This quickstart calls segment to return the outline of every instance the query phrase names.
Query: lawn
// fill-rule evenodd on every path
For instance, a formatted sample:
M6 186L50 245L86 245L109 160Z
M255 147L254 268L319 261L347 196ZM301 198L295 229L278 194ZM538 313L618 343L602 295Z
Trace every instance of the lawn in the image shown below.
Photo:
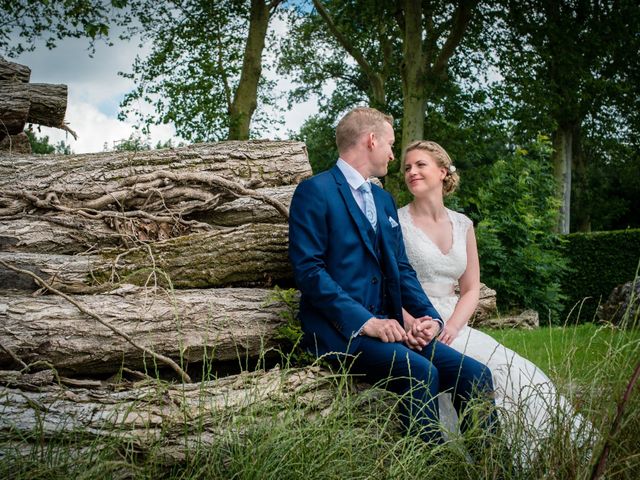
M591 323L576 326L544 327L534 330L483 330L497 340L533 362L555 380L583 384L588 384L592 382L596 373L605 378L607 371L607 363L613 362L610 366L611 379L623 377L629 378L640 356L640 329L622 330L610 326L596 325Z

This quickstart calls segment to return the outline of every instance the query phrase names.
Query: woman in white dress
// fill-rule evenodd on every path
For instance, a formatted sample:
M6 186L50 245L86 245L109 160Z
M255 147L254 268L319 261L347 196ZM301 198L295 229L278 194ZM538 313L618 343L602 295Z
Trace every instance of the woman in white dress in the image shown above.
M468 326L468 322L477 307L480 288L480 271L477 247L472 221L462 214L449 210L444 206L443 197L453 192L460 179L446 151L435 142L417 141L408 146L405 153L404 169L405 181L414 198L412 202L398 211L408 258L417 273L420 283L446 324L438 340L485 364L491 369L496 390L496 404L502 414L502 424L514 448L518 447L523 461L538 449L544 438L550 435L559 418L572 418L572 438L580 434L585 422L574 413L570 403L558 395L550 379L534 364L496 341L490 336ZM455 421L455 412L446 399L441 399L441 417L445 426L451 428ZM459 297L454 293L457 284L460 291Z

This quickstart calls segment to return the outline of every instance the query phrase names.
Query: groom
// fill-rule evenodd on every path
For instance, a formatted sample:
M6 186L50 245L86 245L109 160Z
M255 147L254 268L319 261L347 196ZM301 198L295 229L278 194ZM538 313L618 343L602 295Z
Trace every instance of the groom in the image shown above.
M489 396L493 389L490 371L483 364L462 355L435 339L444 325L422 289L406 256L395 204L390 194L367 180L371 176L386 176L388 163L394 159L392 148L395 140L391 117L371 108L355 108L341 119L336 130L336 140L340 158L332 169L301 183L295 191L290 208L289 254L296 282L302 293L299 316L308 348L318 356L350 358L350 371L403 396L402 415L408 433L420 435L426 441L442 441L438 428L437 393L446 390L452 391L455 406L463 420L462 428L467 427L463 413L467 402L475 395ZM417 319L410 324L403 323L402 307Z

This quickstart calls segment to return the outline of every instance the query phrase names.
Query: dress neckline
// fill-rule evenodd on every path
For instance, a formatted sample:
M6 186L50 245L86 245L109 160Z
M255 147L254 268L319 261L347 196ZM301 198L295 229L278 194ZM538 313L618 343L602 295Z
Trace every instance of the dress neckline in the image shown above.
M412 227L425 237L428 242L431 243L442 256L449 256L453 250L455 241L454 226L453 220L451 215L451 211L445 207L445 210L447 214L447 217L451 226L451 244L449 249L445 254L440 248L424 230L415 224L413 217L410 211L410 203L406 207L406 213L408 217L410 223Z

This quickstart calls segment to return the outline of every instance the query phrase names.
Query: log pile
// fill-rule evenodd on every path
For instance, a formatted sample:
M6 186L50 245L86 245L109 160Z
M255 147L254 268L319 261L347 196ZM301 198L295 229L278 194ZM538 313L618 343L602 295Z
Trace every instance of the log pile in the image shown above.
M136 438L141 442L174 428L177 437L190 423L189 415L206 415L208 409L221 410L223 393L234 398L228 406L230 417L242 409L250 390L257 405L277 394L299 396L306 391L333 399L317 370L281 374L277 371L238 375L200 383L192 380L206 367L214 378L218 366L255 362L278 347L277 330L285 321L281 312L289 307L274 298L272 285L291 285L291 272L287 257L287 210L296 185L311 174L304 144L297 142L248 141L198 145L164 150L58 156L0 155L0 414L0 436L6 445L34 430L29 422L40 404L52 414L44 436L74 425ZM186 404L167 409L166 396L140 403L141 398L154 397L160 387ZM173 452L185 439L169 437L167 449ZM139 428L134 426L153 417L157 428ZM95 414L89 419L82 417L88 405ZM143 387L131 380L151 381L155 385ZM118 377L124 380L115 387L107 379ZM179 388L157 378L181 382ZM203 390L208 404L199 404ZM105 418L113 420L112 428L106 428ZM132 415L123 419L119 409Z
M67 104L67 86L39 83L29 83L31 72L29 67L8 61L0 56L0 150L7 154L24 153L31 153L31 148L27 137L23 130L27 123L63 129L75 135L64 123Z

